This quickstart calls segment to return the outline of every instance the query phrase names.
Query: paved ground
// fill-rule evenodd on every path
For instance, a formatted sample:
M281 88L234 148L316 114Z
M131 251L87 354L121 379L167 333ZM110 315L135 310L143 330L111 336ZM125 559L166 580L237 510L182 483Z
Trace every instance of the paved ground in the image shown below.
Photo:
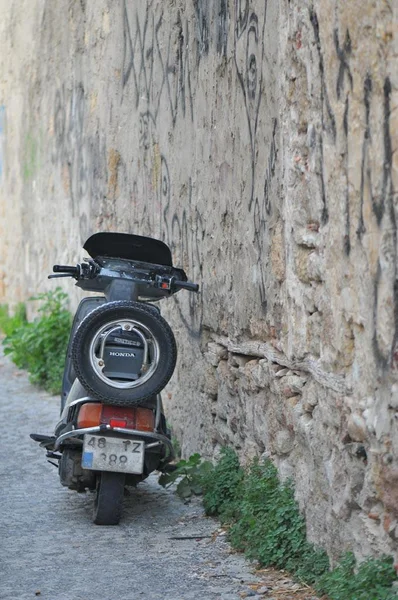
M39 391L28 383L26 374L18 370L4 357L0 355L0 417L3 424L0 441L0 600L22 600L36 598L47 600L133 600L144 598L155 600L233 600L245 597L282 599L289 598L318 600L308 591L302 590L283 574L270 571L253 574L254 567L240 555L232 553L216 522L205 517L199 502L183 504L173 492L162 490L154 476L140 485L125 500L123 521L116 527L97 527L91 521L93 494L76 494L60 486L56 469L46 462L44 451L28 437L30 432L51 433L58 416L58 399Z

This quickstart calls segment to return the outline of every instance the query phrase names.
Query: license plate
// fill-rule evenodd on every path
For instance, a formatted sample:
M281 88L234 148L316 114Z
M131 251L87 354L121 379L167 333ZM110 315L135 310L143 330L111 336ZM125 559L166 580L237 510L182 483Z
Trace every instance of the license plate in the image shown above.
M82 468L93 470L121 472L139 474L143 473L144 455L144 442L128 439L96 435L84 434L84 440L82 462Z

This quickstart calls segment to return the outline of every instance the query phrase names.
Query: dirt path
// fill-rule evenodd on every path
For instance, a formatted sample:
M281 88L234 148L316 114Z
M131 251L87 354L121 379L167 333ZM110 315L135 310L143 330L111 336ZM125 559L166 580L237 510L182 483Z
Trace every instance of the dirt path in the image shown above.
M255 574L253 566L241 556L232 552L216 522L205 517L199 501L184 504L172 491L162 489L157 483L157 477L152 477L126 496L123 519L119 527L97 527L91 521L93 494L78 494L60 486L56 469L46 461L44 451L28 437L30 432L51 433L58 416L58 399L38 390L29 384L26 374L16 369L7 358L0 356L0 414L3 425L0 441L0 594L1 600L22 600L36 598L47 600L133 600L144 598L155 600L233 600L246 597L285 600L317 600L312 592L293 582L283 574L268 570Z

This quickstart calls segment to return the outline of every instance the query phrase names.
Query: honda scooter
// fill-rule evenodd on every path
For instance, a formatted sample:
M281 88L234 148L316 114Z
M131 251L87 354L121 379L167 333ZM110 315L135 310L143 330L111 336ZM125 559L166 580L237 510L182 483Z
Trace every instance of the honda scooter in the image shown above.
M184 271L173 266L170 248L163 242L153 238L121 233L98 233L91 236L83 246L90 257L75 266L54 265L51 278L70 277L75 279L77 288L102 295L86 297L80 302L73 321L67 353L61 393L61 415L53 436L31 434L31 438L46 449L48 459L57 466L62 485L79 492L95 491L93 522L99 525L116 525L120 522L125 486L135 486L155 470L166 472L171 469L174 452L166 422L160 393L173 374L177 356L177 347L172 330L161 314L156 302L173 295L182 289L198 293L199 285L188 281Z

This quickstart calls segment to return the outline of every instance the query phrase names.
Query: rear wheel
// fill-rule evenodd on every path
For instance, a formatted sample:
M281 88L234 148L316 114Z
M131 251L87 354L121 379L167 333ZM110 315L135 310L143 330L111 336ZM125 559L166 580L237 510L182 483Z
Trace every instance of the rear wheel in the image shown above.
M103 472L97 476L97 484L93 515L93 522L98 525L117 525L121 518L124 493L125 475L121 473L111 472Z
M177 349L173 333L169 325L154 308L138 302L115 301L100 306L84 318L76 332L72 345L72 360L77 377L90 395L107 404L123 406L134 406L159 393L165 386L173 374L177 356Z

